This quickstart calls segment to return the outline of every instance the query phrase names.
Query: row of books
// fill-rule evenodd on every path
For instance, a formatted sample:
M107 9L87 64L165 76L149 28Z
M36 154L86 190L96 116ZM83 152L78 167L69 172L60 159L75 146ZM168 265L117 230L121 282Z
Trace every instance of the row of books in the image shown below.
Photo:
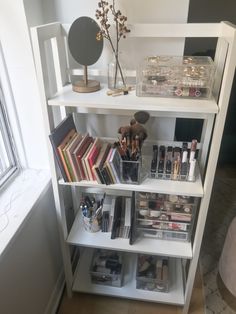
M111 144L104 141L99 138L94 138L87 133L83 134L77 132L72 115L68 115L52 132L49 136L62 176L65 182L77 182L83 180L96 181L101 184L111 184L120 183L120 176L121 158L118 150L111 145Z
M129 239L131 234L132 215L131 202L131 198L129 197L117 196L119 197L112 197L111 199L105 200L105 204L103 204L102 224L101 229L102 232L111 232L111 239L122 238Z

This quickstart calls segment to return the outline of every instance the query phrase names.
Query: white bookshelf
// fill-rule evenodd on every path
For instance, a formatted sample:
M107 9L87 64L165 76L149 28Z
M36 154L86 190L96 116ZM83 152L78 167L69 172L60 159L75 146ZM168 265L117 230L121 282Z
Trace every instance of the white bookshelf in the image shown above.
M184 314L188 313L189 306L210 199L219 152L235 70L236 60L236 31L235 26L227 22L211 24L145 24L131 25L131 36L138 38L149 37L175 38L196 37L200 38L215 37L217 41L215 57L216 73L213 92L216 99L185 99L150 97L137 97L134 90L126 96L112 97L106 94L107 88L103 85L100 91L88 94L80 94L73 92L69 80L69 69L66 42L66 29L59 23L53 23L32 28L32 41L44 119L46 136L54 129L65 113L109 115L131 116L138 110L147 110L152 117L185 118L195 118L204 120L201 141L201 153L199 157L200 172L202 176L198 175L195 182L166 181L147 178L140 185L118 184L108 186L86 181L68 183L59 178L58 169L49 140L48 146L51 174L60 235L67 291L70 296L72 291L109 295L156 302L182 305ZM74 219L71 231L67 226L67 212L73 205L76 212L76 201L74 196L80 191L87 188L93 188L105 191L127 194L136 191L194 196L200 198L197 221L194 231L194 236L191 242L166 241L147 238L138 239L133 245L129 245L127 240L119 239L111 240L109 234L96 233L91 234L84 231L79 215ZM133 267L137 253L158 254L171 257L171 286L169 293L160 293L137 290L135 284L135 271ZM89 266L93 248L103 248L117 250L125 252L127 268L124 287L120 288L92 285L89 279ZM70 253L72 245L81 248L81 255L75 276L73 273ZM182 270L181 258L187 259L189 267L185 282ZM45 41L51 44L52 50L48 53L45 48ZM50 55L53 60L47 60Z

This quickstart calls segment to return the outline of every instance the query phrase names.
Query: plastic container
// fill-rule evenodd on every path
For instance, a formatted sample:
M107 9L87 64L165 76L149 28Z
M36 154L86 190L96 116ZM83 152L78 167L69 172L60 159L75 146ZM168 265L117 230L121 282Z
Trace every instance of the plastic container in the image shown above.
M153 237L159 239L183 241L190 241L192 232L194 219L196 210L195 211L196 204L194 197L188 197L155 193L144 193L140 192L136 194L136 229L145 237Z
M214 80L215 66L213 61L210 57L204 56L150 56L143 61L137 72L137 79L136 92L137 96L153 96L166 97L189 98L210 98L212 94L212 89Z
M122 160L121 161L120 167L121 179L121 183L126 184L141 184L148 176L148 172L146 168L146 164L141 156L138 161Z
M122 287L123 277L123 260L122 253L114 251L96 249L94 253L90 269L90 273L91 283L95 284L118 287Z
M148 255L138 255L137 263L136 280L136 289L140 289L149 291L164 292L169 292L169 261L168 257L164 257Z

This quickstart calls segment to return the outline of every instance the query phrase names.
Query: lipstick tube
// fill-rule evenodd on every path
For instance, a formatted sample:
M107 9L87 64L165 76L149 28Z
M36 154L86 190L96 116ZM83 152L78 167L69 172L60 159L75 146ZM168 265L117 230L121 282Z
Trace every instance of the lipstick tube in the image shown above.
M151 164L151 177L155 177L155 175L157 167L157 161L158 151L158 147L157 145L153 145L153 156Z
M162 177L164 172L164 168L165 156L165 146L161 145L163 146L160 146L160 151L159 149L160 156L158 166L158 176L160 173L160 177Z
M196 159L192 159L194 160L190 160L190 166L189 170L188 181L194 181L195 179L195 171L196 163Z
M173 150L172 146L168 146L167 149L166 160L165 169L165 173L167 178L170 178L172 170L172 158Z
M191 144L190 155L189 161L191 161L195 159L195 157L197 146L197 140L195 139L193 139Z
M174 149L173 166L173 173L172 177L175 181L176 180L179 178L180 170L181 161L180 154L180 147L175 147Z
M181 178L181 179L185 179L186 174L187 176L188 167L187 158L188 156L187 143L183 143L182 152L181 168L181 173L180 171L182 177Z

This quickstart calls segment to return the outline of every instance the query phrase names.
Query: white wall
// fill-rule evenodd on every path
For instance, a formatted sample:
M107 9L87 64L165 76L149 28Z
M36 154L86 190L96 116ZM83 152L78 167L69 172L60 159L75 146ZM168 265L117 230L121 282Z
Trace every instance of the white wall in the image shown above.
M57 282L62 268L62 263L59 244L59 238L57 230L56 219L52 188L50 187L38 204L32 210L30 216L24 226L6 250L0 261L0 312L3 314L41 314L45 313Z
M17 1L11 0L0 0L0 38L11 84L22 136L26 155L26 161L21 153L21 162L23 166L37 169L48 168L45 140L42 123L42 117L40 105L34 65L28 28L23 2L22 0ZM37 22L42 21L39 14ZM35 11L35 16L38 11L36 6ZM18 145L22 145L20 142Z
M52 187L45 192L44 198L39 201L37 206L33 207L29 219L21 225L21 230L9 246L0 261L0 312L6 314L29 313L40 314L45 313L50 302L62 268L62 262ZM23 0L0 0L0 39L11 85L14 104L9 107L14 136L17 142L21 163L23 167L39 169L48 168L48 161L41 109L29 34L28 24L35 25L44 23L40 0L25 1L28 20L27 22ZM11 98L9 91L6 96L10 103ZM18 120L12 118L16 114L20 124L14 123ZM4 75L4 86L7 81ZM20 205L19 212L24 210Z
M138 0L116 0L116 7L121 9L121 10L128 18L128 23L183 23L187 21L189 0L183 0L179 1L171 0L150 0L146 1ZM89 16L95 19L95 12L98 7L98 0L87 0L85 5L85 0L70 0L66 1L62 0L43 0L43 9L46 14L45 19L46 22L51 22L58 21L64 24L71 24L76 19L81 16ZM124 48L125 58L130 68L136 68L141 58L148 55L155 54L171 54L177 55L183 53L184 45L184 39L179 39L175 40L171 39L154 41L153 39L147 40L143 39L140 44L133 40L129 46L126 40L120 40L121 48ZM103 66L107 64L107 60L103 62L105 60L99 60L95 67ZM106 44L101 59L107 58ZM107 42L105 39L105 45Z
M188 12L189 0L183 0L179 1L173 0L149 0L145 1L139 0L116 0L117 7L119 6L123 13L127 14L129 22L147 22L152 23L157 22L161 23L170 22L180 23L186 21ZM58 0L42 0L44 11L45 22L61 21L63 23L72 23L77 17L85 15L95 19L95 11L97 7L98 0Z
M24 10L25 8L25 14L27 21L27 23L29 27L45 23L44 14L43 9L42 0L23 0Z

